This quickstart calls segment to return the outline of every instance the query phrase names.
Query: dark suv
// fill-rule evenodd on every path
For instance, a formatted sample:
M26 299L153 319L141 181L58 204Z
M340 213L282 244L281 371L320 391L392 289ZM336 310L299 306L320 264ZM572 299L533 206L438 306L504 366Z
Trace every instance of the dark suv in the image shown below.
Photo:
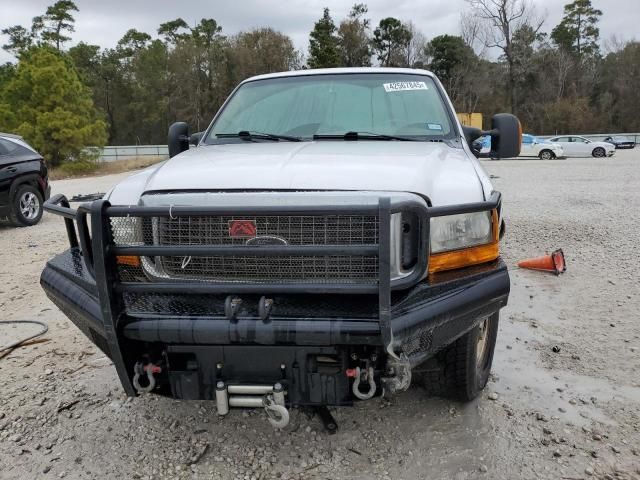
M0 133L0 219L7 220L17 226L31 226L36 224L40 221L43 211L43 202L50 197L50 187L48 179L48 171L43 157L20 137L15 135Z

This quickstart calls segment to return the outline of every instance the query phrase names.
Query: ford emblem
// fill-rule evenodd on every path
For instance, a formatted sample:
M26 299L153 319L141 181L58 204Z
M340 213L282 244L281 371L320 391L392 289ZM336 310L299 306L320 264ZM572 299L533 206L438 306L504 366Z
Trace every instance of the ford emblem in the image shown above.
M288 241L286 239L276 236L271 236L265 235L263 236L257 236L249 239L244 243L249 246L267 246L288 245Z

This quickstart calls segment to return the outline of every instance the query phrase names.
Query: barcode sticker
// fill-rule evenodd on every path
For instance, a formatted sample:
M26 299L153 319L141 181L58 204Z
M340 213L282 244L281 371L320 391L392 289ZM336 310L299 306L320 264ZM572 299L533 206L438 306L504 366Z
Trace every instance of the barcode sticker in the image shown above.
M387 83L383 84L384 88L386 92L406 91L417 90L428 90L426 82L394 82L392 83Z

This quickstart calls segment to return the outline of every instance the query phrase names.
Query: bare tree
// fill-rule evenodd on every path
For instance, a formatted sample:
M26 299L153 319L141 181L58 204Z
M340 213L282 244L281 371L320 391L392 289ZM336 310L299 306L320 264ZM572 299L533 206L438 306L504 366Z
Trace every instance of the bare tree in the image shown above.
M557 89L556 100L560 100L564 96L568 76L572 67L572 59L569 53L562 49L555 50L555 65L557 84Z
M410 35L410 38L406 46L406 66L414 68L423 68L426 63L424 53L427 42L425 37L410 20L405 25Z
M605 39L603 43L604 49L604 54L605 56L610 53L616 53L621 51L628 45L629 41L622 37L616 34L612 34L609 38Z
M509 103L512 113L517 108L515 64L515 58L513 48L513 38L515 33L527 24L532 27L535 33L539 31L545 19L536 17L534 8L529 0L466 0L471 7L475 15L486 22L490 28L485 29L485 44L487 48L498 48L502 53L507 65L508 80L507 85Z
M536 58L538 74L543 72L536 86L536 95L541 98L552 99L556 102L568 95L575 95L575 89L571 89L571 75L576 67L576 58L571 52L563 48L557 48L548 36L543 36L542 40L539 44L535 54Z
M485 25L483 25L482 20L475 15L468 11L464 11L461 15L460 20L460 32L465 44L472 48L478 57L483 57L486 51L486 46L484 40L485 37L484 30Z

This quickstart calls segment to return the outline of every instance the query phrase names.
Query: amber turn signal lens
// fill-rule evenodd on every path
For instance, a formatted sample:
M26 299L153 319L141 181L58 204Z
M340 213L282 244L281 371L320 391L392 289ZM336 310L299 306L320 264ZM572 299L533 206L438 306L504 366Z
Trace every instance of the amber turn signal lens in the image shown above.
M521 149L522 145L523 133L522 125L520 121L518 119L518 133L520 149Z
M492 210L492 219L493 241L487 244L446 252L436 254L432 254L429 258L429 265L428 270L429 274L449 270L471 266L492 261L498 258L499 254L499 228L497 210Z
M116 256L116 260L117 264L138 267L141 265L140 257L136 256Z
M429 260L429 274L447 270L451 270L488 262L496 259L499 255L499 247L497 241L490 244L484 245L456 251L432 255Z

